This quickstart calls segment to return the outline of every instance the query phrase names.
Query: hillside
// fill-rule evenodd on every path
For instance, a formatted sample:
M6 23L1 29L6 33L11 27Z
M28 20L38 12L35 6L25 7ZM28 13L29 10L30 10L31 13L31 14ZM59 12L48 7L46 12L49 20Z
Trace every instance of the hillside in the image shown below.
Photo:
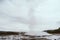
M52 34L60 34L60 28L53 30L46 30L43 32L46 32Z

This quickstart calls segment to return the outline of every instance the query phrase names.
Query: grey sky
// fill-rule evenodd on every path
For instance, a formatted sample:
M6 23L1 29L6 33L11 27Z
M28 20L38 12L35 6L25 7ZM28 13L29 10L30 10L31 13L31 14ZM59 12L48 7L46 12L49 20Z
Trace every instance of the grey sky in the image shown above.
M30 26L29 28L30 24L29 23L33 21L30 19L31 14L30 16L29 14L32 8L33 11L31 12L35 20L33 20L37 23L34 25L32 25L32 27L34 30L35 31L39 31L47 29L53 29L59 27L60 25L58 22L60 21L60 7L59 3L60 5L60 0L2 0L4 1L0 1L0 27L1 29L0 30L13 31L29 31L30 30Z

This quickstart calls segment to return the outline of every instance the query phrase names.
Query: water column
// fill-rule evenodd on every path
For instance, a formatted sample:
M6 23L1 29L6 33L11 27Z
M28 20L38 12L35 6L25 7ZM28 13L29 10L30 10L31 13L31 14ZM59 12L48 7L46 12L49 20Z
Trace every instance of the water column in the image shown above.
M30 18L29 25L30 23L29 27L31 32L32 32L36 31L34 30L34 26L36 23L35 19L34 14L33 15L34 10L35 9L31 8L29 14Z
M37 26L37 22L36 19L34 15L35 9L39 4L38 1L40 0L35 1L37 0L32 0L34 1L31 0L30 6L31 5L29 10L29 14L28 12L30 20L29 21L29 27L31 32L35 32L36 30L34 28L36 24Z

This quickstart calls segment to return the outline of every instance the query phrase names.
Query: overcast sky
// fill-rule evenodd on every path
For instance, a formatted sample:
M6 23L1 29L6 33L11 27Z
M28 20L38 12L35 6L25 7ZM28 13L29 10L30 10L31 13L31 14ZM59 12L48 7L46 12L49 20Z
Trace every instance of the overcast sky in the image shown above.
M28 30L33 29L35 31L40 31L48 29L54 29L59 27L60 25L60 0L0 0L0 30L3 31L30 31Z

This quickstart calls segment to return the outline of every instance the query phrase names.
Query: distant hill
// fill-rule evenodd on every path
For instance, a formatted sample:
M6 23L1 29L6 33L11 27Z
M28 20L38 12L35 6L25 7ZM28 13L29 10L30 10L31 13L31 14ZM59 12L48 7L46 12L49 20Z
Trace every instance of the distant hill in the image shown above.
M43 32L46 32L52 34L60 34L60 28L53 30L46 30Z

